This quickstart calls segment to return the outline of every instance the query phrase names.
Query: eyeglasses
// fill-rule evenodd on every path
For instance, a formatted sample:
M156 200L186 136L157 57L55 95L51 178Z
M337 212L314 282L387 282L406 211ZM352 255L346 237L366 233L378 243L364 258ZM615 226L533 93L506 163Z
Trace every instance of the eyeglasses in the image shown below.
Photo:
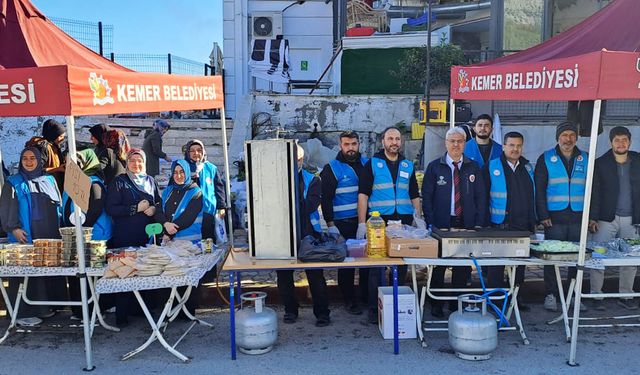
M446 142L453 144L461 144L465 143L465 140L457 140L447 139Z

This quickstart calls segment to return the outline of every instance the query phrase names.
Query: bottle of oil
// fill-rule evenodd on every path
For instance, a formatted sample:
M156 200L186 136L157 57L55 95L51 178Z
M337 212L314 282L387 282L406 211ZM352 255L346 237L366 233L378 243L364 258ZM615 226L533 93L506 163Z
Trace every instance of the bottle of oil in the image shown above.
M385 221L380 217L379 211L373 211L366 225L367 227L367 256L373 258L381 258L386 257L387 253L386 244Z

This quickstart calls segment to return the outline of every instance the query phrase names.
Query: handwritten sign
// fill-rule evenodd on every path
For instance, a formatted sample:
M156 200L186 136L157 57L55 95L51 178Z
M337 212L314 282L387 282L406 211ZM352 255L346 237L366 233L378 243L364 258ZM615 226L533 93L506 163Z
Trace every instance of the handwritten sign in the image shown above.
M64 191L68 194L72 201L80 207L82 211L86 212L88 211L91 185L91 180L71 158L67 158L65 173L64 187Z

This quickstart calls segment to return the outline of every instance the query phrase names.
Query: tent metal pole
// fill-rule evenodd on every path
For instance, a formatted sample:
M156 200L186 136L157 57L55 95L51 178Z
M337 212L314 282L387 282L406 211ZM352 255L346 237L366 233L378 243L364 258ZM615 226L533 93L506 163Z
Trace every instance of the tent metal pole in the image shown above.
M574 306L571 339L570 354L568 362L569 366L576 366L577 339L579 324L583 274L583 268L585 261L586 244L590 209L590 200L592 189L598 132L598 126L601 109L601 100L595 100L594 105L590 136L587 175L585 186L585 191L581 225L580 242L580 246L577 266L577 270L575 292L575 301Z
M1 167L3 161L1 149L0 152L0 190L1 192L5 181L5 178L9 176L4 176L4 172Z
M80 285L82 315L84 324L83 325L85 349L86 365L85 371L91 371L95 368L93 365L92 351L91 344L90 323L88 308L87 282L85 262L84 246L82 224L80 214L80 209L74 201L74 212L78 266L79 270L78 273ZM67 116L66 119L69 153L69 157L73 162L77 162L75 130L75 121L74 116Z
M225 178L226 200L226 217L228 225L227 232L228 230L228 238L231 248L235 247L234 246L233 225L233 214L231 208L230 178L230 168L228 152L228 148L226 126L226 120L225 109L222 105L220 114L221 114L222 135L223 141L223 153L225 165Z
M455 99L451 98L449 99L450 123L450 128L454 128L455 126Z

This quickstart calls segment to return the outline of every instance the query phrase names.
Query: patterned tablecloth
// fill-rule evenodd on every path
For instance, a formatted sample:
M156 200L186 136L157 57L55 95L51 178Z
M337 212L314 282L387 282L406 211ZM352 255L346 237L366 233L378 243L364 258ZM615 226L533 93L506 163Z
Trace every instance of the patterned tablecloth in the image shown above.
M100 294L111 293L128 292L136 290L149 290L191 285L196 286L205 273L213 268L221 259L224 252L222 249L216 249L213 253L196 256L201 260L201 266L190 270L185 276L160 276L138 277L133 277L121 279L117 278L99 279L96 284L96 291Z
M11 266L0 266L0 277L35 277L58 276L76 276L79 272L79 267L33 267ZM104 268L85 268L87 275L92 276L102 276L104 272Z

